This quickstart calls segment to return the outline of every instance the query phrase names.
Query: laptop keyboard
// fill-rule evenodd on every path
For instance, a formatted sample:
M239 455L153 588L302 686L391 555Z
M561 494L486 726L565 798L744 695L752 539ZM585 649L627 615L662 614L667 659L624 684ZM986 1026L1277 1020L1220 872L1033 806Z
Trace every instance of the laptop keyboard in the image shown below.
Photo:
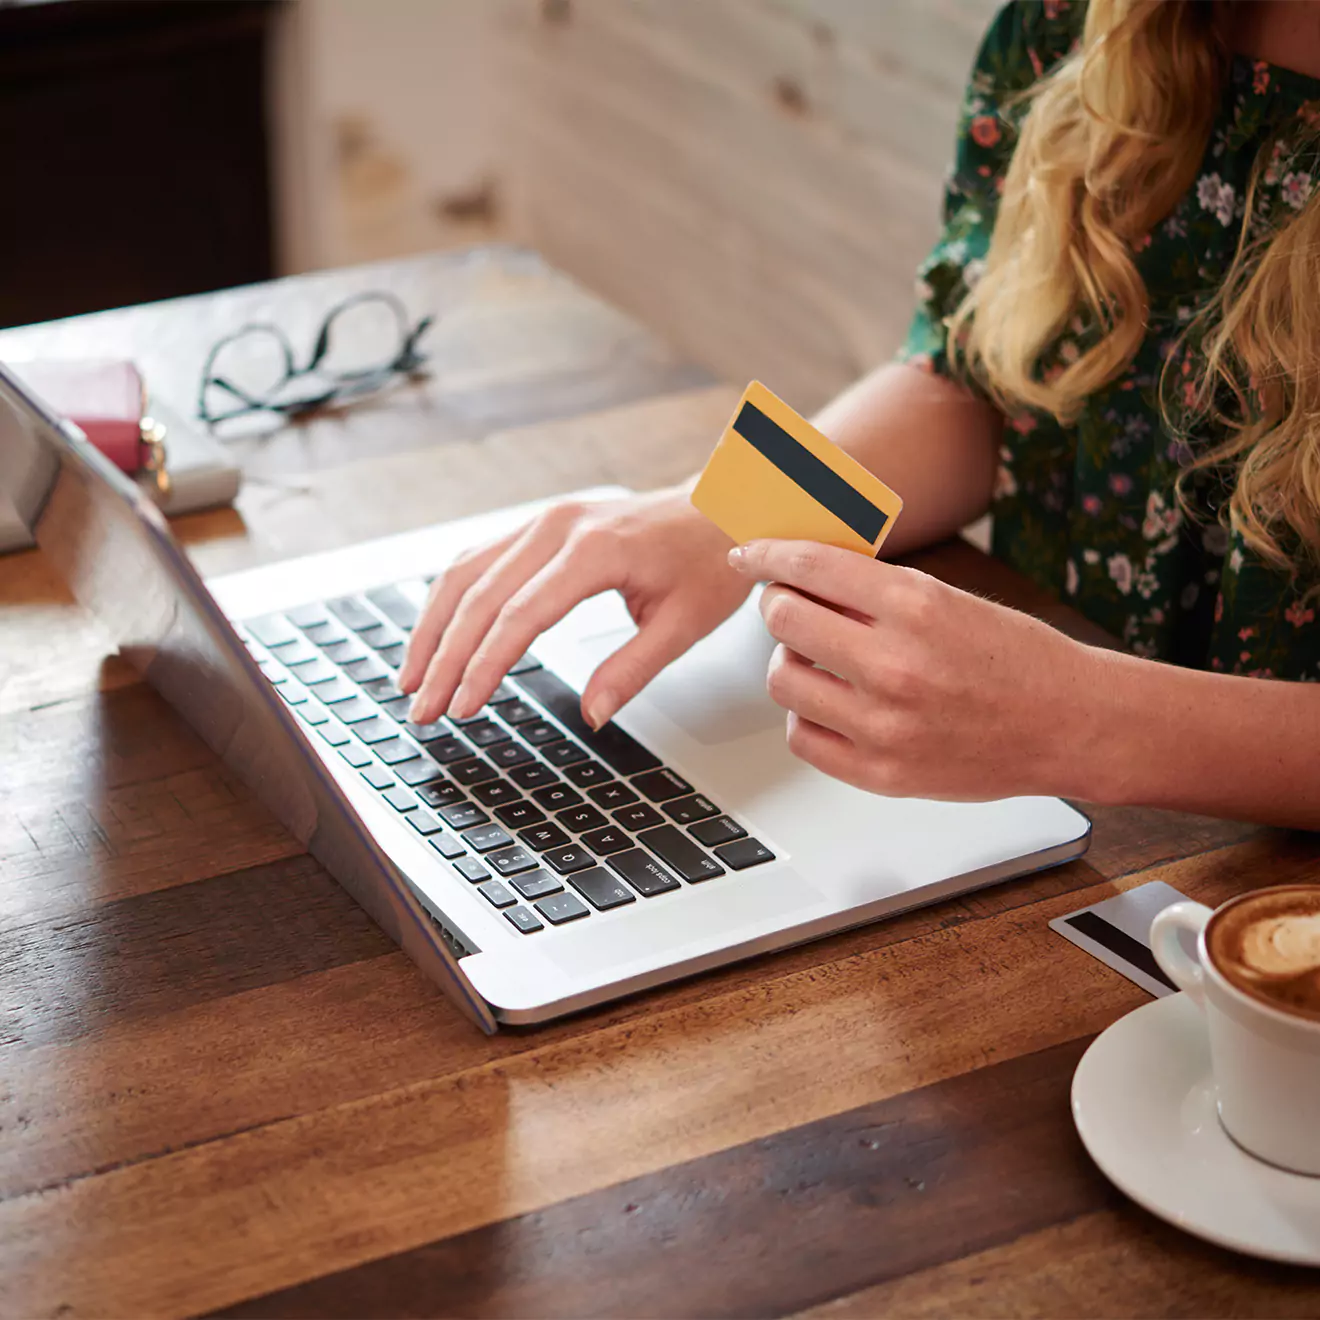
M417 725L408 720L410 701L394 683L419 610L397 586L388 586L245 621L238 630L263 671L298 717L362 776L363 780L448 864L456 882L471 885L520 932L527 935L772 861L772 851L619 726L611 723L594 732L581 716L580 695L529 653L515 664L483 710L472 718Z

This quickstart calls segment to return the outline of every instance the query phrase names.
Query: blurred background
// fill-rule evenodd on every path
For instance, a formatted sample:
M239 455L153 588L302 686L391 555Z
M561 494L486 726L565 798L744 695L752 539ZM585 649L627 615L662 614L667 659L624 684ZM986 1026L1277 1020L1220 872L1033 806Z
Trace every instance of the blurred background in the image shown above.
M910 314L915 269L933 238L963 83L979 36L998 0L0 0L0 148L9 164L0 211L0 327L318 269L488 241L526 245L659 332L690 357L734 382L761 375L805 411L894 350Z

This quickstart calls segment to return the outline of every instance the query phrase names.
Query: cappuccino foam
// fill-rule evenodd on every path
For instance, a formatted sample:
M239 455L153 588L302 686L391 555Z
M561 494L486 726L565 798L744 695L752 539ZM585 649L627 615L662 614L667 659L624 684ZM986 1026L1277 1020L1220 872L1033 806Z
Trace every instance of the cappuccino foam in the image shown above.
M1320 884L1289 886L1244 896L1216 912L1206 931L1206 947L1217 970L1236 988L1293 1015L1320 1020Z

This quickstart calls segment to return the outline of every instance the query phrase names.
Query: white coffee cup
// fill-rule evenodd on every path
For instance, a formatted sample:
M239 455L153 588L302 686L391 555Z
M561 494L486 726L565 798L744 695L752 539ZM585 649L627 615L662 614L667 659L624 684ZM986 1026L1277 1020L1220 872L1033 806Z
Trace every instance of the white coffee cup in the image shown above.
M1232 985L1209 957L1205 931L1216 911L1190 900L1167 907L1154 918L1150 934L1152 950L1161 968L1200 1008L1206 1020L1221 1123L1232 1139L1249 1154L1296 1173L1320 1176L1320 1023L1276 1008ZM1178 937L1182 930L1197 935L1197 959L1188 955Z

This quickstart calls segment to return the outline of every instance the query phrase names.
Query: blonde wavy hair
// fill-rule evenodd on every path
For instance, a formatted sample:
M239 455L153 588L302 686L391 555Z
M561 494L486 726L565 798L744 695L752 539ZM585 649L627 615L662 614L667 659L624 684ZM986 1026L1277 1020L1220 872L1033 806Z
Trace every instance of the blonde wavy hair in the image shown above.
M1089 0L1082 46L1031 89L982 275L951 319L949 340L956 359L1005 408L1028 406L1072 422L1086 397L1118 376L1132 360L1147 332L1149 298L1132 253L1170 212L1197 176L1223 86L1228 56L1226 29L1231 0ZM1178 408L1164 389L1166 426L1185 437L1208 423L1220 428L1215 443L1199 445L1178 486L1186 506L1186 479L1199 469L1229 471L1234 488L1223 517L1259 555L1278 569L1298 566L1286 543L1320 560L1320 192L1275 232L1252 239L1248 231L1267 149L1252 174L1237 251L1227 277L1187 330L1198 339L1205 367L1195 380L1178 379ZM1042 372L1040 363L1081 312L1089 323L1077 355Z

